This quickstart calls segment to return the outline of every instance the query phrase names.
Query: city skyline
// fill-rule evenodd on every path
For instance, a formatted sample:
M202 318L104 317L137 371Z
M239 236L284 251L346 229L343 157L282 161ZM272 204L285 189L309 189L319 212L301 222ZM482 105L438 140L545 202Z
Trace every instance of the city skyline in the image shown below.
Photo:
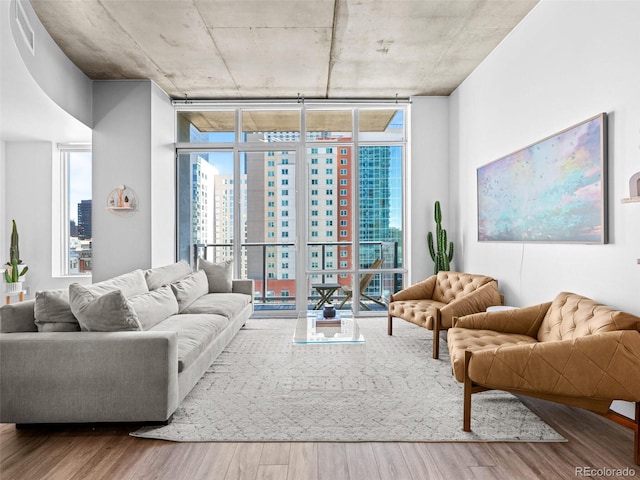
M240 152L240 182L233 182L233 152L194 153L190 155L193 186L191 190L193 238L198 243L233 244L233 221L234 187L240 184L241 212L243 225L241 243L271 245L264 253L248 246L242 256L241 275L256 280L256 291L262 291L264 279L270 285L264 294L283 299L295 295L296 259L295 251L284 245L295 241L297 231L295 193L297 189L296 149L271 150L275 142L291 136L291 132L270 132L246 136L247 142L265 141L271 145L262 152ZM356 157L359 162L359 180L354 179L353 141L350 137L323 132L318 134L315 142L308 144L305 152L307 209L307 228L308 241L319 246L309 246L305 260L309 271L328 269L339 270L353 270L352 246L357 232L359 242L374 242L369 246L361 243L359 265L367 267L379 258L402 259L401 251L392 252L383 243L402 243L401 223L402 147L395 145L375 145L361 146ZM206 183L214 184L214 204L209 206L212 212L208 221L217 224L208 242L202 235L204 227L203 192L212 187ZM322 281L352 284L351 274L322 274ZM228 249L215 248L212 259L219 261L226 259L232 252ZM354 229L352 201L360 212L360 224ZM369 288L380 288L383 278L375 278ZM390 276L385 282L385 289L393 289L393 280ZM210 176L207 181L202 174L205 163ZM318 281L319 276L311 273L311 281Z

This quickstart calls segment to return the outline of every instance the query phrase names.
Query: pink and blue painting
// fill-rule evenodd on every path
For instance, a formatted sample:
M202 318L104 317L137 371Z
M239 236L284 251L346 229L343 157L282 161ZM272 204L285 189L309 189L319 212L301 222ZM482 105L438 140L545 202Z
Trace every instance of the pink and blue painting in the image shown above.
M477 172L478 190L478 241L607 243L606 206L606 114L602 113L532 145L479 168Z

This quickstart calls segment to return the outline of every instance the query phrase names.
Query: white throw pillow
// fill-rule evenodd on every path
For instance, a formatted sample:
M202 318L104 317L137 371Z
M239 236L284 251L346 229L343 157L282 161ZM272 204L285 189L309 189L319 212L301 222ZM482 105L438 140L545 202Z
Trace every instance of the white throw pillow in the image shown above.
M143 271L139 269L96 283L86 286L86 288L94 294L98 296L111 291L120 290L125 297L141 294L149 291Z
M207 278L203 271L198 271L189 275L178 281L171 284L171 288L174 294L178 304L180 313L189 306L196 300L209 292Z
M132 330L141 331L142 327L134 310L120 290L115 290L99 296L76 282L69 286L69 297L71 310L78 321L82 331L128 331Z
M218 263L211 262L202 258L198 258L198 269L204 271L206 274L209 286L209 293L232 293L232 274L233 260L231 259Z
M129 303L133 308L143 329L148 330L172 315L177 314L179 310L179 306L175 296L170 286L166 285L150 292L133 296L128 298Z
M192 273L192 268L186 261L182 260L176 263L149 269L144 272L144 274L149 290L154 290L160 287L179 280Z

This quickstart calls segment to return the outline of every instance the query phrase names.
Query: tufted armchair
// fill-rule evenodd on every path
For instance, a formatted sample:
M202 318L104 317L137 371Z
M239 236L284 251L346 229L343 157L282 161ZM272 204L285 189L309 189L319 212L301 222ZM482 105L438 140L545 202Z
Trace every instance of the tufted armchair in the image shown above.
M640 446L638 428L640 421L640 318L597 303L591 299L572 293L562 292L551 302L519 309L479 313L454 319L454 327L448 331L448 347L455 379L464 383L464 431L470 431L471 394L490 389L496 389L557 402L594 411L635 430L634 458L637 464L640 459ZM609 410L612 400L636 401L635 420L631 420Z
M423 281L408 287L389 297L388 318L388 335L392 335L392 317L400 318L433 331L433 358L439 358L439 331L452 327L452 318L484 311L488 307L502 304L496 280L488 276L450 271L441 271Z

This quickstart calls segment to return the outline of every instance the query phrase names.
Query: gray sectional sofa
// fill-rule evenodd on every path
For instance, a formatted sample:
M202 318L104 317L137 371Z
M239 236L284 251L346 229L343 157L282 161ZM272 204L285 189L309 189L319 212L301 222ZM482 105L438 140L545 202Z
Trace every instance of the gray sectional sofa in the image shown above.
M180 403L253 312L253 280L231 280L231 263L217 264L201 261L200 270L193 271L186 261L148 270L137 270L106 281L86 286L71 284L68 289L37 292L36 299L0 307L0 422L22 424L47 423L148 422L168 422Z

